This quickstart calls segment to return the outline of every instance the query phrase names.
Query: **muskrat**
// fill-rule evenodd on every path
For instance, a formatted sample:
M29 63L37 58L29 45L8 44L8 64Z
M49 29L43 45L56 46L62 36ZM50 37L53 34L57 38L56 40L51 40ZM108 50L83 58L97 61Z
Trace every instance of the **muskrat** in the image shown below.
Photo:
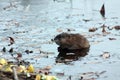
M78 49L81 50L79 49L89 48L90 46L89 42L85 37L80 34L64 33L60 33L62 34L58 34L54 39L55 43L58 45L59 45L60 48L65 49L74 50Z

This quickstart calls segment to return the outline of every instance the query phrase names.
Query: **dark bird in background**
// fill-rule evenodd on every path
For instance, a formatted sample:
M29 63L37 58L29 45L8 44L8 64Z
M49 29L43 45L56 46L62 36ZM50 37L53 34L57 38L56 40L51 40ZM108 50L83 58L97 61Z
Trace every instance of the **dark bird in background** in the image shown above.
M9 46L15 43L14 39L11 37L9 37L10 41L10 42Z
M100 14L101 14L104 19L105 17L105 8L104 4L103 4L100 10Z

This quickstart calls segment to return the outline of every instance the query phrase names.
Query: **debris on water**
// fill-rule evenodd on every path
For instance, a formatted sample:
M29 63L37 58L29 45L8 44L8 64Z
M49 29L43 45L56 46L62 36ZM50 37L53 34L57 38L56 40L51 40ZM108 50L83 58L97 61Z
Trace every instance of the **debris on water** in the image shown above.
M32 49L30 52L29 50L29 53L33 53Z
M106 33L106 28L105 30L106 27L104 23L102 26L102 32L105 33Z
M92 20L89 19L83 19L84 22L88 22Z
M44 68L44 69L49 70L53 67L49 65L45 67Z
M75 29L69 28L67 28L67 30L68 32L73 31L75 31Z
M116 38L109 38L109 40L116 40Z
M17 53L17 58L21 58L22 56L22 54L21 53Z
M99 61L92 61L88 62L84 62L84 64L97 64L102 62Z
M115 31L116 30L120 30L120 26L114 26Z
M108 27L108 30L113 30L113 26L111 29L108 25L107 29Z
M113 78L114 79L119 79L119 72L116 72L116 70L119 70L119 63L120 57L119 59L119 54L114 54L119 52L119 46L116 46L119 41L120 31L119 33L120 28L119 23L119 14L116 12L119 12L119 6L118 2L113 0L112 3L110 0L99 2L98 0L98 4L94 5L94 0L91 1L87 0L54 0L55 2L48 0L35 0L37 1L30 0L9 0L11 1L2 0L0 4L1 8L0 19L1 26L0 29L0 41L1 41L0 45L1 49L0 53L0 57L6 58L8 60L13 61L14 65L20 66L22 65L26 67L31 63L39 70L32 74L38 73L40 78L42 73L46 75L53 74L56 69L60 70L54 74L59 76L61 80L95 80L100 79L105 80ZM70 39L68 35L68 39L65 44L67 44L68 42L67 49L63 46L54 44L54 39L50 40L52 38L57 34L63 32L67 32L70 34L81 34L87 38L90 44L89 48L85 50L84 48L77 49L76 47L79 46L79 42L84 43L84 39L82 42L78 39L69 42ZM18 76L20 80L34 80L36 75L32 76L29 72L27 75ZM13 76L9 78L13 73L7 75L0 73L3 77L2 79L0 76L0 80L12 80ZM110 51L108 54L104 54L103 50ZM11 39L7 37L12 37L15 41L9 40ZM56 1L67 1L65 2L58 3ZM87 74L80 76L83 72ZM105 28L101 27L101 25L106 26ZM72 39L76 39L74 35ZM111 5L114 1L115 4ZM25 11L29 8L29 11ZM102 53L101 57L99 53ZM8 4L11 2L12 1L12 4ZM21 70L21 67L18 69ZM72 8L70 7L72 4ZM58 50L56 49L58 46ZM113 74L112 76L109 74ZM104 76L108 76L107 78ZM101 12L100 10L101 7ZM90 53L89 51L90 48ZM1 63L0 66L1 68Z
M94 32L99 29L92 27L94 28L89 28L89 32Z
M100 10L100 12L103 18L105 18L105 8L104 4L103 4Z
M99 72L91 72L81 73L80 76L80 80L94 80L98 79L101 75L105 73L107 71L103 71Z
M109 52L105 52L101 55L100 56L104 59L110 58L110 53Z
M72 76L70 74L67 80L72 80Z
M4 46L2 50L4 52L6 52L6 48Z
M13 37L8 37L10 42L11 43L7 45L9 46L15 43L15 41Z
M43 68L38 70L40 74L43 74L48 75L50 72L51 74L50 69L53 67L51 66L47 66Z
M12 48L7 52L12 53L13 53L13 48Z
M65 75L64 72L57 72L56 75L59 76L64 76Z
M15 4L12 2L10 2L9 5L3 8L5 10L9 10L11 8L17 8L16 4Z
M56 54L53 52L49 52L40 50L40 53L45 54Z
M31 51L29 50L25 50L25 51L27 54L32 53L33 53L32 49Z
M105 36L111 33L106 31L107 26L104 24L100 27L102 27L102 32L104 37Z
M29 50L25 50L26 53L29 54Z
M13 32L13 34L25 33L29 32L27 31L17 31Z

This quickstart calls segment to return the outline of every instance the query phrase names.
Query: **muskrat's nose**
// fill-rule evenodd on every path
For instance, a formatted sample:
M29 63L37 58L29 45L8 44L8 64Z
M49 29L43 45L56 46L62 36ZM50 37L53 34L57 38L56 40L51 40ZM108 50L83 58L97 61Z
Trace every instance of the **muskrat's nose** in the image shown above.
M56 43L60 40L56 39L51 39L52 42L56 42Z
M52 42L54 42L54 39L51 39Z

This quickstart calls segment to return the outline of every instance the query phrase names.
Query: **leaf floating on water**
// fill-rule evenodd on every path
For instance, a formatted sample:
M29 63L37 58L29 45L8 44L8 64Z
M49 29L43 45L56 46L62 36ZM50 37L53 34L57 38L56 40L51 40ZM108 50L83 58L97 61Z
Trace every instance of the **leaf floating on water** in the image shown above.
M47 75L46 78L46 80L58 80L55 76L51 76Z
M102 26L102 32L105 33L106 33L106 31L105 27L106 27L104 23Z
M115 30L120 30L120 26L114 26Z
M104 4L103 4L100 10L100 12L103 18L105 18L105 8Z
M49 70L53 67L51 66L47 66L43 69L48 70Z
M27 70L29 73L33 73L34 72L34 68L32 64L31 64L27 67Z
M109 33L111 32L107 32L106 29L107 26L104 24L100 27L102 27L102 31L103 35L111 34Z
M13 48L12 48L7 52L12 53L13 53Z
M15 43L15 42L14 38L10 37L8 37L10 40L10 44L7 46L9 46Z
M64 76L65 75L64 72L57 72L56 75L59 76Z
M88 22L92 20L87 19L83 19L83 21Z
M110 53L109 52L105 52L100 56L103 56L101 57L105 59L110 58Z
M41 79L41 75L37 74L35 80L40 80Z
M89 32L94 32L98 29L96 28L92 27L94 28L89 28Z
M107 71L103 71L99 72L91 72L81 73L80 76L80 80L95 80L100 77L100 76L106 72Z
M6 48L4 46L2 50L4 52L6 52Z
M109 40L116 40L116 38L109 38Z

